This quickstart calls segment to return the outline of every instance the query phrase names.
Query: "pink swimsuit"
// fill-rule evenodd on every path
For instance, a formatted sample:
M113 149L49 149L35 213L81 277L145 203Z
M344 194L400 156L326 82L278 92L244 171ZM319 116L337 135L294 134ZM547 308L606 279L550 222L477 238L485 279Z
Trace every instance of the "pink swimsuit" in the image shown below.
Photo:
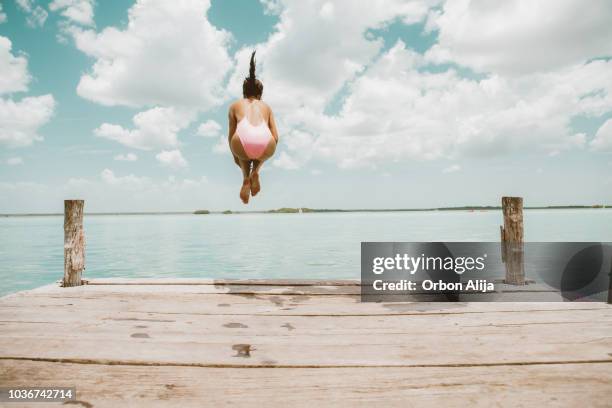
M237 125L236 132L247 155L252 160L256 160L260 158L267 147L272 137L272 134L264 119L256 126L252 125L247 118L252 102L247 109L247 112Z

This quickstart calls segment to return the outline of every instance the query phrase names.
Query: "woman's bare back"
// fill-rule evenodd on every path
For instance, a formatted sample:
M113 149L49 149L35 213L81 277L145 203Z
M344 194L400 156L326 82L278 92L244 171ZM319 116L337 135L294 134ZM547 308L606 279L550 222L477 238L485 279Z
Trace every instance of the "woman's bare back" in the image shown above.
M230 107L230 112L233 112L237 122L239 122L246 116L250 123L257 125L262 121L269 122L271 110L269 106L263 101L255 99L240 99L232 104Z

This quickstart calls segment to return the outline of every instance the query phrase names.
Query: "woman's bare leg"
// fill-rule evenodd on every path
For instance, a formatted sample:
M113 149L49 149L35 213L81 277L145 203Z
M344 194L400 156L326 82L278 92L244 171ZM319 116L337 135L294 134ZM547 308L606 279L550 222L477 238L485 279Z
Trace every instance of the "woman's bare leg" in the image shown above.
M241 169L243 177L242 185L240 191L240 198L244 204L247 204L249 200L249 196L251 188L250 183L250 177L252 161L248 157L238 137L235 134L230 141L230 149L234 157L234 159L237 164Z
M248 204L251 186L250 187L250 182L251 162L247 160L239 160L239 165L242 171L243 175L243 179L242 186L240 190L240 197L244 204Z
M259 177L259 172L264 162L268 159L274 154L276 146L276 142L272 138L261 157L257 160L253 160L253 167L251 171L250 178L250 191L252 196L257 195L261 188Z

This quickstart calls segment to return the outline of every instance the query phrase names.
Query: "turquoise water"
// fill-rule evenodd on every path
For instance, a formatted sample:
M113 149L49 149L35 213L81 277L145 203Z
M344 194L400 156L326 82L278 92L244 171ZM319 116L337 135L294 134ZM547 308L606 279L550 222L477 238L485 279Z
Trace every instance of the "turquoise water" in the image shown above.
M429 212L278 214L190 215L102 215L84 217L87 243L86 278L113 277L192 277L227 278L360 278L360 241L498 241L501 211L433 211ZM63 272L63 217L58 216L0 217L0 295L40 286L61 279ZM527 241L612 241L612 209L581 209L577 210L525 210L525 237Z

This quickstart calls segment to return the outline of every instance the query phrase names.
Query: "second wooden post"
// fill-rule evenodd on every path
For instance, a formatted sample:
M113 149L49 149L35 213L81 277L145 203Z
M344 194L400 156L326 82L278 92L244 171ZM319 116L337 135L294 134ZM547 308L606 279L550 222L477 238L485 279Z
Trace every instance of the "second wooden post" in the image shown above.
M502 197L502 206L504 221L504 226L500 228L501 233L502 258L505 263L506 269L506 274L505 283L515 285L525 285L524 256L524 251L523 236L524 232L523 223L523 201L522 197Z
M85 267L85 240L83 226L83 220L84 200L64 200L64 268L63 287L81 286L82 282L82 272Z

